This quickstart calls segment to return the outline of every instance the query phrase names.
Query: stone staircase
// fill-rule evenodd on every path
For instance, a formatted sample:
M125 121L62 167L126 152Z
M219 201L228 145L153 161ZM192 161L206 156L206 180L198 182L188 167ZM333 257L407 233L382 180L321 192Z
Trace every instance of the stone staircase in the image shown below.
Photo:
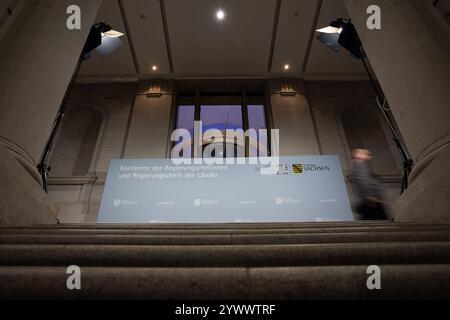
M0 299L180 299L393 299L450 298L450 226L406 223L354 221L350 222L234 224L94 225L63 225L0 229ZM81 290L67 290L66 282L70 275L65 272L70 264L81 267ZM369 276L367 269L371 264L381 267L381 290L369 290L366 283Z

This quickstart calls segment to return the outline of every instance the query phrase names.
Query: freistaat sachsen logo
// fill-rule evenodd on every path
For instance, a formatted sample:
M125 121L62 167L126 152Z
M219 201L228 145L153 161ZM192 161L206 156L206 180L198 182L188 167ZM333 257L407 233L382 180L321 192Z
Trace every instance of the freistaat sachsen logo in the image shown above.
M301 164L293 164L292 167L294 174L299 174L303 173L303 165Z

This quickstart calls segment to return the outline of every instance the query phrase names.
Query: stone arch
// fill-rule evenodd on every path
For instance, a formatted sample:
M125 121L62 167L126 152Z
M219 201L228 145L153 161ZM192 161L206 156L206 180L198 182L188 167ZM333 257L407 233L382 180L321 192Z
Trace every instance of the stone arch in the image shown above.
M90 172L92 161L96 154L96 150L98 146L98 140L105 120L105 113L95 108L81 107L77 107L67 111L51 155L50 166L51 166L50 177L59 177L86 176Z

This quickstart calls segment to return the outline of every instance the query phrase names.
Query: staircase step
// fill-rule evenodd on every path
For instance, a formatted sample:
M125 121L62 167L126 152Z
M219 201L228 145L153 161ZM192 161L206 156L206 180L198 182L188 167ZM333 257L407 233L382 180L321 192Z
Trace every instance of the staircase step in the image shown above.
M449 296L450 284L450 264L435 265L381 265L381 290L368 290L366 283L367 279L366 266L289 267L263 268L154 268L81 267L81 290L68 290L66 286L67 276L65 267L0 267L1 282L0 291L0 299L152 299L187 300L191 299L206 300L212 299L221 300L246 299L260 300L269 299L425 299L435 299Z
M182 229L186 230L195 229L207 230L212 229L273 229L312 228L343 227L359 227L382 226L410 227L417 226L440 226L438 225L430 225L418 223L398 223L385 220L381 221L346 221L324 222L290 222L236 223L174 223L152 224L123 224L119 223L113 224L104 224L100 223L90 224L69 224L47 225L37 225L32 227L36 229L80 229L122 229L145 230L171 230ZM444 227L450 227L449 225L440 225ZM27 229L30 227L21 227Z
M379 221L349 222L206 224L77 224L15 228L0 228L0 299L26 298L31 299L272 299L396 299L400 298L425 299L448 297L450 293L450 226ZM82 268L82 291L69 291L66 286L66 267L76 264ZM369 265L380 265L382 272L382 290L368 291L366 284L368 275L366 269Z
M194 229L190 228L184 229L134 229L110 228L106 229L80 228L8 228L0 229L0 234L66 234L103 235L219 235L242 234L284 234L327 233L369 232L402 232L406 231L410 232L415 231L450 231L450 226L426 226L422 225L412 226L381 225L379 226L363 226L335 227L331 226L327 227L305 228L304 227L292 228L284 228L268 229L262 228L240 229L228 229L224 228L218 229Z
M265 228L272 229L281 228L306 227L310 228L336 226L334 227L357 226L365 226L394 225L403 226L424 225L419 223L395 223L387 220L379 221L361 221L344 221L322 222L277 222L245 223L147 223L134 224L120 223L103 223L85 224L67 223L55 225L36 225L35 228L89 228L98 229L105 228L146 229L216 229L246 229L255 228L260 229Z
M287 245L275 245L189 246L163 246L67 245L0 245L0 266L43 266L65 266L76 264L81 266L160 267L238 267L301 266L346 265L397 264L417 264L450 263L450 242L411 242L405 243L380 242L376 243L307 244Z
M356 232L327 233L267 234L233 234L211 235L134 235L84 234L25 234L4 234L0 235L0 244L60 244L125 245L163 245L167 246L172 245L251 245L274 244L309 244L332 243L356 243L379 242L430 242L445 241L450 242L450 231L417 231L413 232L409 231L395 232Z

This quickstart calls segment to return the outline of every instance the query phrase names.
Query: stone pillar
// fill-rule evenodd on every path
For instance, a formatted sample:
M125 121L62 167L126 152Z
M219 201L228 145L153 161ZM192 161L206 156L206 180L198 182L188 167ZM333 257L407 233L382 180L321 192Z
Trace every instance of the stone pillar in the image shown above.
M440 223L450 223L450 171L448 165L450 161L450 89L450 52L446 35L441 31L438 23L432 20L425 7L424 1L412 0L380 0L375 3L381 8L381 30L369 30L366 26L367 15L366 10L369 5L374 4L372 0L343 0L359 34L372 66L389 102L403 137L417 165L411 175L410 188L395 202L394 209L397 221L414 221Z
M304 82L300 79L286 79L280 78L269 80L269 88L270 100L273 117L273 122L274 128L280 130L279 152L281 156L298 155L316 155L320 153L309 101L306 96Z
M141 80L138 85L130 125L129 133L126 142L124 157L125 159L148 158L165 158L171 133L169 130L171 120L171 108L173 101L173 93L174 83L170 80Z
M0 202L0 225L7 225L54 222L54 210L41 189L41 182L36 167L51 129L52 124L76 66L80 54L100 6L101 0L28 0L23 2L22 8L15 13L7 30L2 35L0 41L0 189L2 196ZM69 5L78 5L81 10L81 30L69 30L65 24L68 16L66 12Z

